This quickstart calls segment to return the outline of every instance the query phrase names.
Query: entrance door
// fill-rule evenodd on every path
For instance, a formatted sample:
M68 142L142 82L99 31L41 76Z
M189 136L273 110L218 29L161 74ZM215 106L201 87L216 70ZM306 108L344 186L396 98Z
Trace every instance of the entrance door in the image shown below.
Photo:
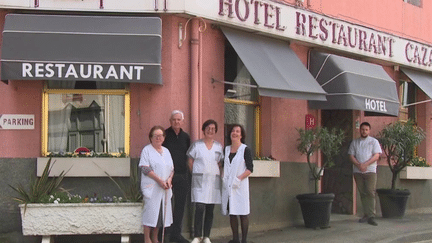
M333 193L336 195L332 205L332 213L349 214L353 214L353 188L352 169L352 165L349 160L348 154L349 145L353 138L353 110L322 110L322 126L330 129L335 128L341 128L345 133L345 137L339 155L334 158L335 165L333 167L324 170L324 174L322 180L322 193Z

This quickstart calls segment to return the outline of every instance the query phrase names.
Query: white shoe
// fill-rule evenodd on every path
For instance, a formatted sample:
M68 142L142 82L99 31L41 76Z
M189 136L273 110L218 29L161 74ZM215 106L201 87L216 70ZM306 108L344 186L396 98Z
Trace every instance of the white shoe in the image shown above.
M211 243L210 239L207 237L205 237L202 242L205 243Z
M191 243L200 243L201 242L201 238L199 237L195 237L192 241Z

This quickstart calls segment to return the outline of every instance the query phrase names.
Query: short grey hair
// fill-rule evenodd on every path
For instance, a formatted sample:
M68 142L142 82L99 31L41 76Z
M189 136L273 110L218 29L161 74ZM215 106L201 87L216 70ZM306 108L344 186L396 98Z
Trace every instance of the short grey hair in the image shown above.
M183 121L184 119L184 113L182 111L178 110L173 110L171 114L171 119L174 115L179 114L180 114L182 118Z

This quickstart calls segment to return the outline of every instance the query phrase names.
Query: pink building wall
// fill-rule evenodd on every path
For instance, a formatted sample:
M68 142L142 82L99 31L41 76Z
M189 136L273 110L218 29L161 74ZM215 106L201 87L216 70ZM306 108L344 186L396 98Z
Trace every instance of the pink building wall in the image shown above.
M0 130L0 157L5 158L29 158L41 156L41 123L42 97L43 81L10 81L8 85L0 81L0 114L33 114L35 117L35 123L34 130Z

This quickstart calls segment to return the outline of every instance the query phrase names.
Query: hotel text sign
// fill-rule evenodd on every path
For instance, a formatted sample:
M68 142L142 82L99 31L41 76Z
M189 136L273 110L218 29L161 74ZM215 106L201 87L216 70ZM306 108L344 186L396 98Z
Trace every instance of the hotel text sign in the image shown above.
M0 114L0 130L33 130L35 126L35 119L34 115L22 114Z
M387 61L406 66L432 71L432 46L403 38L387 33L371 29L363 26L340 20L283 4L278 3L274 1L262 0L220 0L206 1L206 5L199 2L202 0L184 0L189 4L186 4L186 11L194 13L199 16L246 29L263 32L293 40L301 41L324 47L343 51Z

